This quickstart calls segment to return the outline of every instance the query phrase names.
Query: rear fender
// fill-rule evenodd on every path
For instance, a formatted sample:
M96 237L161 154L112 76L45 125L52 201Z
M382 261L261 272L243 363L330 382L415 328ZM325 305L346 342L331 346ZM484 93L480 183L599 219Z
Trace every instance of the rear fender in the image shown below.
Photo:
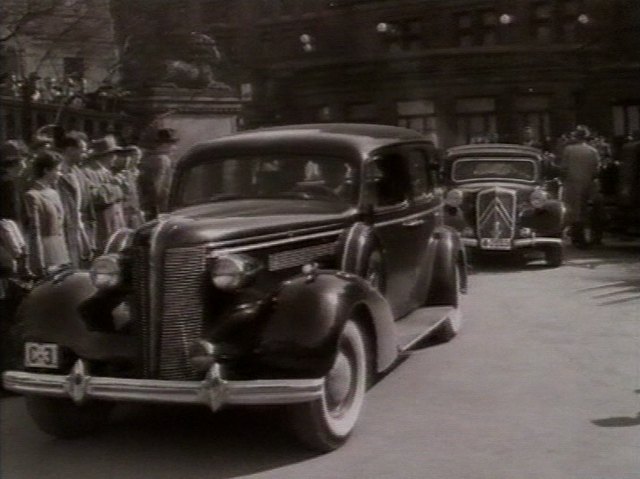
M89 331L82 313L87 304L99 294L91 281L87 272L74 272L63 277L43 282L33 289L21 304L17 312L17 332L22 340L54 343L70 349L82 358L98 360L121 359L131 359L135 357L135 343L132 338L123 335Z
M397 347L393 317L389 305L379 292L357 276L340 272L323 270L309 275L298 276L284 283L274 299L272 312L266 323L258 348L262 363L282 371L289 371L301 376L318 377L325 375L331 367L335 358L337 340L346 321L359 311L356 315L375 336L377 370L381 371L389 367L397 356ZM367 314L361 314L364 307Z

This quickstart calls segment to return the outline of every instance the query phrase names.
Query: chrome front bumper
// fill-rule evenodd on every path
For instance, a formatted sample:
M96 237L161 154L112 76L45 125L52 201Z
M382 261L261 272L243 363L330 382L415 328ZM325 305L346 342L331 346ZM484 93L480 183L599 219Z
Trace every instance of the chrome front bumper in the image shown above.
M14 371L8 371L3 374L3 384L6 389L19 393L71 398L75 402L79 404L89 399L166 403L199 404L207 405L214 411L226 404L256 405L297 403L310 401L321 398L324 386L324 378L312 379L284 379L237 381L226 380L221 377L219 365L213 364L203 381L188 381L133 379L91 376L88 371L88 364L83 360L77 360L69 375L60 375Z
M556 245L561 246L563 242L562 238L550 237L533 237L529 238L512 239L511 245L511 249L514 249L526 247L533 247L551 245ZM467 247L476 248L480 248L480 239L463 237L461 242Z

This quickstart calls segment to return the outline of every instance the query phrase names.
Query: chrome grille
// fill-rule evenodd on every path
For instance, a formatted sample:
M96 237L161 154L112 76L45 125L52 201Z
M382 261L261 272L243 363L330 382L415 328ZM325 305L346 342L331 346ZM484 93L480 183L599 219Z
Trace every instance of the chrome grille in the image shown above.
M516 215L516 192L512 190L496 187L479 192L476 201L477 228L478 238L503 239L512 239L514 235Z
M303 265L310 262L331 254L335 251L336 246L335 242L321 244L270 254L268 257L268 267L269 271L275 271Z
M136 247L132 252L132 268L131 272L132 288L132 294L130 300L130 305L135 324L141 339L141 360L143 377L150 377L151 373L150 342L150 333L149 312L150 308L149 295L149 264L148 249L141 247Z
M159 375L160 379L195 379L199 373L190 365L188 358L188 349L190 344L201 337L203 314L203 290L205 275L205 254L203 246L170 249L164 253L163 292L160 326Z

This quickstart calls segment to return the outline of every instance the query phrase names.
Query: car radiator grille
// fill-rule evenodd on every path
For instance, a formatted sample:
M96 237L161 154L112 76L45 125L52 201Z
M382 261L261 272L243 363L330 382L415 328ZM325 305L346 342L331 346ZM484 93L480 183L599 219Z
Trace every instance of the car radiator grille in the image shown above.
M133 250L131 275L132 285L132 294L130 300L130 307L135 321L136 329L141 339L141 360L143 377L147 378L151 376L150 339L150 327L149 312L150 308L149 295L149 262L148 249L143 247L138 247Z
M190 343L201 338L203 315L203 290L205 275L205 256L203 247L185 247L166 250L164 258L163 287L164 296L161 302L160 340L159 347L159 378L164 379L195 379L199 373L189 364L188 353Z
M511 239L514 235L516 215L516 192L512 190L496 187L479 192L476 201L477 228L478 238L507 239Z
M190 344L201 337L203 314L202 290L205 273L205 256L203 247L191 247L170 249L164 252L164 261L157 272L162 281L157 285L150 285L150 269L149 252L147 248L141 247L135 250L133 256L132 279L133 292L131 302L132 312L136 321L141 340L141 352L142 374L144 378L154 378L184 380L195 379L199 374L191 366L188 359L188 349ZM158 319L154 321L152 312L154 305L158 305L157 309Z

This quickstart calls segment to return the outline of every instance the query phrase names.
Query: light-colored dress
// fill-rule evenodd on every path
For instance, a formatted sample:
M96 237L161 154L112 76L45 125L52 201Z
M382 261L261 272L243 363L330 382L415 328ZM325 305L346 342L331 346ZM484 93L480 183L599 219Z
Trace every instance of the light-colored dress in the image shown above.
M35 274L42 275L52 268L71 263L64 235L64 211L59 194L55 189L37 180L32 187L25 193L25 204L27 219L27 235L31 269Z

